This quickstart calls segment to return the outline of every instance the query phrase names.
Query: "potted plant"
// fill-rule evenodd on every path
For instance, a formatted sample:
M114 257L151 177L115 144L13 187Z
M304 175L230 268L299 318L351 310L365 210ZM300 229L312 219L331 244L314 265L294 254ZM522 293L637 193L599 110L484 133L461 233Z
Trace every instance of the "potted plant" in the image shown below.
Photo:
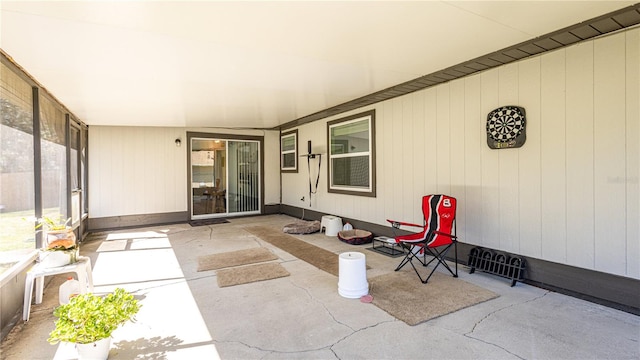
M70 218L65 219L59 214L56 218L52 217L44 216L37 221L36 229L42 229L43 233L43 246L39 254L39 262L48 267L56 267L65 265L76 262L79 251L76 241L76 237L73 229L69 226Z
M111 342L111 334L121 325L129 321L135 321L135 317L141 306L133 295L121 288L117 288L112 292L103 297L91 293L83 294L73 297L68 304L61 305L54 310L54 314L57 318L54 330L49 334L48 343L55 344L62 342L75 343L78 350L79 359L107 359ZM92 352L100 352L99 355Z

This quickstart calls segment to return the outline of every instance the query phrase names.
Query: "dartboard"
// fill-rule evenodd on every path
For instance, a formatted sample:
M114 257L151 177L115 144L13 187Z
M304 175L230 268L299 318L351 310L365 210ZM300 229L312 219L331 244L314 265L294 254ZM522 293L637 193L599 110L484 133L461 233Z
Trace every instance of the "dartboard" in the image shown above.
M488 114L486 127L487 135L487 142L489 147L493 149L508 148L514 148L522 146L526 139L525 124L526 126L525 112L524 108L516 106L503 106L492 111Z

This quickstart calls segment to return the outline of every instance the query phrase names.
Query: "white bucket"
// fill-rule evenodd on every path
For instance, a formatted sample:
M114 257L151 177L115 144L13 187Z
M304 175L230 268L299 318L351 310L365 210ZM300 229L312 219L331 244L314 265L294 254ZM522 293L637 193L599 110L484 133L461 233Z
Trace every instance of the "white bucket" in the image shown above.
M104 360L108 359L110 349L111 341L111 337L108 337L97 341L93 343L85 344L76 344L78 355L78 360Z
M366 276L366 259L365 254L358 252L347 252L339 255L339 272L338 291L340 295L346 298L359 298L368 294L369 287Z

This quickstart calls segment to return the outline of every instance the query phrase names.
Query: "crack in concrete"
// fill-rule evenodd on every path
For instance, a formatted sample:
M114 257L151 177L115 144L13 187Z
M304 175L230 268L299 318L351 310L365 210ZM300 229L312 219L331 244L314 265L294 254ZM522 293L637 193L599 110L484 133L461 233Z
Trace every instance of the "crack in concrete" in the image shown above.
M337 320L324 304L316 298L306 289L290 280L290 283L295 287L304 291L310 299L319 304L336 323L349 329L353 332L332 344L316 348L310 349L290 351L284 351L272 349L268 349L253 345L240 341L235 340L223 341L214 339L215 342L222 344L239 344L248 348L257 350L266 353L260 357L262 359L271 354L301 354L325 350L331 351L338 360L339 358L331 348L336 344L352 335L358 331L353 329L349 326ZM204 276L191 280L198 280L212 276ZM298 260L296 259L291 261Z
M281 353L298 353L311 351L315 351L327 349L331 351L334 355L337 360L341 358L336 354L333 347L346 340L360 332L376 327L385 323L397 321L395 319L390 321L382 321L359 329L355 329L348 325L342 322L335 318L331 311L325 306L323 302L314 297L309 291L309 290L291 281L290 282L293 286L298 288L304 291L309 297L311 299L320 305L331 318L334 322L351 330L351 333L348 334L337 340L332 344L321 348L302 351L292 352L278 352Z
M295 287L304 291L308 296L312 300L320 305L331 318L335 322L340 325L344 326L352 331L357 331L346 324L345 324L337 320L335 317L324 304L324 303L315 298L310 292L309 290L301 286L297 285L294 281L290 280L290 283Z
M526 359L516 354L497 344L490 342L484 340L477 337L472 336L477 327L484 321L495 314L502 311L518 306L532 302L536 301L548 295L551 291L546 291L541 295L523 302L509 305L495 310L489 313L475 323L472 328L469 332L462 334L466 337L498 348L520 359Z
M186 244L188 244L194 241L201 241L202 239L198 236L197 236L192 239L185 241ZM212 240L213 230L214 229L210 226L207 226L209 233L209 240ZM180 231L180 232L187 231L193 231L189 229L185 229L187 230ZM180 233L178 232L177 232L173 234L175 234Z
M259 247L263 247L267 248L255 237L251 237L255 244L259 246Z
M279 354L294 354L305 353L323 350L329 348L329 346L319 347L321 348L302 350L288 351L284 351L272 349L268 349L253 345L240 341L236 340L232 340L224 341L214 339L215 342L221 344L239 344L248 348L258 350L266 353L261 358L270 354L276 353Z
M193 277L185 280L188 282L205 279L213 277L213 278L217 277L217 274L214 273L214 274L205 275L196 277Z
M333 343L333 344L316 348L302 350L284 351L272 349L268 349L253 345L248 344L244 342L235 340L223 341L218 340L214 339L215 342L222 344L239 344L247 347L248 348L258 350L266 353L260 358L264 358L271 354L301 354L314 352L326 350L330 351L336 359L340 359L340 358L333 348L338 344L346 340L352 336L362 331L367 329L374 328L385 323L396 321L394 320L392 321L382 321L378 323L356 330Z
M389 323L397 321L398 320L393 320L385 321L381 321L377 323L361 328L357 330L353 330L353 332L336 341L334 344L330 345L330 348L333 353L333 347L355 335L362 331L374 328L379 326L383 324Z
M386 323L397 321L396 319L392 320L382 321L359 329L355 329L348 325L338 320L326 306L323 302L318 299L307 289L297 284L292 280L289 282L295 287L305 292L310 299L320 305L335 323L345 327L351 331L350 333L335 341L332 344L316 348L310 349L290 351L283 351L272 349L268 349L246 343L241 341L235 340L223 341L214 339L215 342L222 344L238 344L246 347L250 349L254 349L265 353L260 358L264 358L272 354L302 354L326 350L330 351L334 355L335 359L341 359L334 350L335 346L355 335L362 331L370 329ZM216 275L207 275L188 279L187 282L200 280L212 277L216 277ZM290 260L286 260L280 259L282 263L300 261L300 259L295 258ZM263 246L259 238L252 236L251 237L258 245ZM209 238L212 238L213 232L211 228Z

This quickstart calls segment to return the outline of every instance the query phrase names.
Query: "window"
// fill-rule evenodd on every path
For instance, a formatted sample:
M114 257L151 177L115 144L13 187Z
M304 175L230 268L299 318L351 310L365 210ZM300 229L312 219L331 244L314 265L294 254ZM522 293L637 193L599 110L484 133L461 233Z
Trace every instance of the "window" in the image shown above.
M88 201L88 171L87 162L88 158L87 154L88 140L88 129L86 125L82 126L81 135L81 150L80 154L81 166L81 179L82 199L81 203L82 213L82 217L83 219L88 217L88 212L89 208Z
M81 176L79 168L80 168L80 160L79 156L81 139L81 129L77 126L75 122L70 123L70 137L69 139L70 151L69 155L70 159L69 163L70 169L70 181L71 201L70 205L71 211L71 226L75 228L80 225L81 215L81 185L80 180Z
M82 207L86 210L86 202L81 194L87 190L87 167L86 146L88 139L87 126L74 119L64 106L55 100L31 78L0 51L0 131L0 226L0 279L2 283L22 271L26 261L31 261L35 249L42 247L42 232L35 229L36 218L44 216L55 218L62 216L66 218L73 215L74 226L81 225L80 215ZM81 240L81 228L76 231L76 236Z
M7 270L24 256L36 248L34 222L35 217L34 178L33 94L31 85L2 61L0 67L0 128L0 200L0 274Z
M374 110L345 118L328 122L329 164L329 187L328 192L371 197L376 197L375 178L375 112Z
M281 134L281 172L298 172L297 161L298 156L297 152L298 148L298 134L297 130Z
M54 218L61 216L66 218L70 215L67 208L67 196L68 190L67 183L66 130L66 122L65 115L61 107L56 102L41 94L40 95L41 168L42 176L42 215Z

